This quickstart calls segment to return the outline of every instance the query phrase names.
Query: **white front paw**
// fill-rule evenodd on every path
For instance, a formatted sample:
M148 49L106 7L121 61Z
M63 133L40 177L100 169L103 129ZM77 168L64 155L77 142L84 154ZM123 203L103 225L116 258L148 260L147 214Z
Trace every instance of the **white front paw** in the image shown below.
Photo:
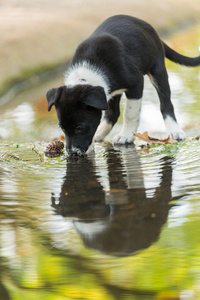
M183 130L182 130L175 132L171 132L170 135L171 138L177 140L177 141L181 141L185 140L186 136Z
M104 140L104 136L100 134L95 134L94 139L95 142L102 142Z
M94 137L95 142L100 142L104 140L105 136L107 136L110 131L111 131L112 127L111 123L110 125L106 120L104 120L100 123L99 127L98 127Z
M134 136L133 138L133 134L132 132L130 133L129 131L129 133L125 131L121 131L120 133L114 136L113 141L114 144L121 144L119 145L128 144L132 144L133 142Z

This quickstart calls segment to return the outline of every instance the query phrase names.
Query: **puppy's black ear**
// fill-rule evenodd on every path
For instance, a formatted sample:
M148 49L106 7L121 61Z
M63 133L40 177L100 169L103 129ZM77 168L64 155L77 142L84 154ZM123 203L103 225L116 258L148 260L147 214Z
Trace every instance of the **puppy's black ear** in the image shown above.
M53 105L55 105L60 97L61 93L63 87L58 87L60 88L55 88L51 89L47 92L46 96L48 103L48 111L50 111Z
M90 87L89 92L88 90L88 95L81 101L87 105L96 108L100 110L107 110L108 108L108 106L105 92L103 88L99 86L93 86L95 87Z

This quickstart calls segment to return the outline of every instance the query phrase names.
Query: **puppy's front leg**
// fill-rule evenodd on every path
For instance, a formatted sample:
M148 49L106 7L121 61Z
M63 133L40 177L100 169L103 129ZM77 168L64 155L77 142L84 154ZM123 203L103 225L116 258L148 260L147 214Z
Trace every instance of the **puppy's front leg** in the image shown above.
M104 140L104 138L108 135L112 128L112 124L108 122L108 120L104 117L99 126L98 127L98 128L95 134L94 139L96 142L100 142Z
M119 102L120 104L121 95L117 95L109 100L108 103L108 110L106 111L105 112L104 116L100 124L97 129L96 133L95 134L95 138L94 138L96 142L102 141L109 133L114 125L117 121L120 113Z
M121 131L113 138L113 143L118 144L129 144L133 142L134 136L133 138L133 133L135 133L139 125L140 116L142 99L125 99L125 104L123 116L123 123Z

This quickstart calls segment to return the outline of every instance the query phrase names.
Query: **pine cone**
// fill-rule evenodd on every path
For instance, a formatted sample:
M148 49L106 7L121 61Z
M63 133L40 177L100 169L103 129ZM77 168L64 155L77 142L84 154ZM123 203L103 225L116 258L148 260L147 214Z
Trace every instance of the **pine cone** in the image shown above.
M45 153L47 156L52 155L56 155L54 156L61 154L64 147L64 143L58 140L59 141L55 141L49 144L46 149Z

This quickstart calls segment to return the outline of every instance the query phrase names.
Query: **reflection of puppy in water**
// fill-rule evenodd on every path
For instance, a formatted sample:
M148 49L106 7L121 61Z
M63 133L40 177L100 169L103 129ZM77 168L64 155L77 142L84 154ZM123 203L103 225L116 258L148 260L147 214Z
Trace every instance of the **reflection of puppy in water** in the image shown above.
M73 223L87 247L97 249L108 254L117 255L128 255L138 250L149 247L152 243L156 241L160 233L161 228L166 221L170 207L168 202L172 199L171 194L171 187L172 173L171 160L167 157L160 160L161 171L159 175L160 179L160 185L155 190L153 195L149 195L147 190L143 187L143 175L141 169L140 162L135 149L133 147L125 149L124 154L120 151L112 149L106 153L106 157L107 165L100 162L105 166L98 171L92 161L85 157L80 160L67 162L67 173L64 179L60 196L59 201L55 202L55 198L52 196L52 206L56 209L56 213L66 217L73 217Z

